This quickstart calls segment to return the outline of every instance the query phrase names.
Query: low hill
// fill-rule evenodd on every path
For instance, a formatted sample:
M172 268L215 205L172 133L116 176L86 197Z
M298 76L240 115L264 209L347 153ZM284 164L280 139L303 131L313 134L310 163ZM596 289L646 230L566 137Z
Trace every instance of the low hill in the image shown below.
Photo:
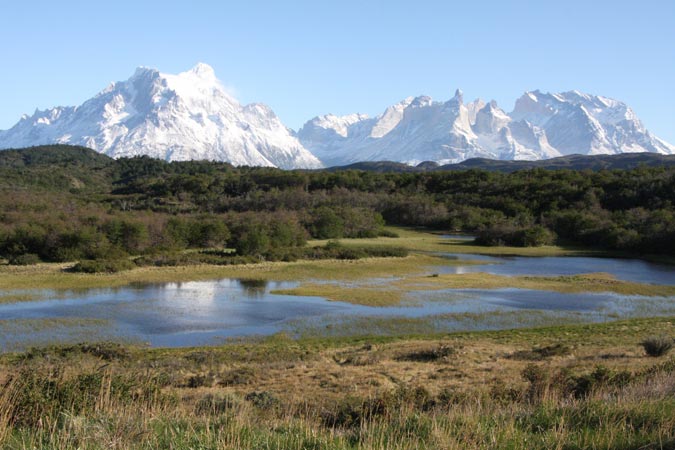
M580 170L608 170L621 169L628 170L637 168L641 166L653 167L662 166L675 166L675 155L663 155L651 153L626 153L615 155L572 155L544 160L530 161L506 160L496 160L484 158L472 158L459 163L439 166L433 163L422 163L416 166L412 166L397 162L388 161L366 162L361 162L343 166L332 167L326 170L332 171L355 170L378 172L418 172L433 171L482 170L504 172L514 172L519 170L538 169L557 170L561 169Z
M553 170L558 169L585 170L595 170L632 169L642 166L675 166L675 155L663 155L651 153L627 153L615 155L596 155L590 156L578 154L544 160L532 161L506 161L481 158L474 158L455 164L440 166L435 170L458 170L477 169L506 172L536 168Z
M12 167L17 168L21 167L42 166L81 166L94 168L97 167L107 167L113 163L112 158L85 147L65 145L45 145L19 149L10 149L0 151L0 167Z

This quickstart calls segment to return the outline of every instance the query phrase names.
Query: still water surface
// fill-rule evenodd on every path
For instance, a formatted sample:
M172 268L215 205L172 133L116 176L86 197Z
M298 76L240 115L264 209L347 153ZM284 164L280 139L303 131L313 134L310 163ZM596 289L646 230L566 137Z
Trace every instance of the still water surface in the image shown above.
M467 254L449 254L442 254L447 258L454 260L466 260L481 261L481 265L449 266L444 268L443 273L467 273L482 272L499 275L512 276L530 275L541 276L559 276L601 272L608 273L620 280L644 283L667 285L675 285L675 267L666 265L631 259L580 257L501 257Z
M648 315L675 314L675 298L627 296L608 293L592 294L567 294L523 289L418 291L410 294L406 305L394 307L370 307L330 301L317 297L277 295L270 291L295 287L298 283L229 279L222 280L130 286L121 288L80 291L24 291L38 296L43 300L0 305L0 348L7 350L48 343L108 339L142 342L155 346L192 346L218 343L225 338L272 334L281 331L294 331L299 322L321 324L342 323L346 320L368 318L421 318L452 315L509 313L523 311L541 311L562 316L573 312L581 320L595 321ZM449 258L482 260L487 265L439 266L429 268L429 273L489 272L504 275L564 275L593 272L608 272L620 279L663 284L675 284L675 271L670 267L631 260L564 257L538 258L499 258L476 255L445 255ZM462 329L462 325L454 320L447 330ZM515 323L502 323L500 327L519 326ZM369 329L360 329L360 333L368 333Z

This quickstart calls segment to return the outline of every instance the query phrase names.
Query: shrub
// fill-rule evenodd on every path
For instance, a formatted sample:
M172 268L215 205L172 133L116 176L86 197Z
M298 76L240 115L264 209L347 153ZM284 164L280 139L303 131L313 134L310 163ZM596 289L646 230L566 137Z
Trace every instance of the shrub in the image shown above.
M213 377L205 374L198 374L189 377L186 384L186 387L191 388L207 387L212 385Z
M317 259L330 258L346 260L355 260L368 257L404 257L408 255L408 250L402 247L372 246L345 246L338 241L331 240L323 247L313 247L306 256L310 258Z
M510 223L500 223L483 228L479 232L475 242L480 245L493 246L501 246L506 245L520 247L528 247L548 245L552 244L555 240L555 234L548 229L540 225L535 225L527 227L516 226Z
M364 419L363 402L358 399L351 397L347 397L331 407L326 409L321 412L321 422L324 427L329 428L349 428L358 427Z
M222 377L218 384L221 386L225 386L244 385L252 383L256 379L257 375L256 370L250 367L242 367L237 369L233 369L225 373Z
M452 355L456 354L456 350L452 347L444 345L439 345L438 347L413 351L399 356L397 360L401 361L430 362L442 360L446 359Z
M531 350L523 350L515 352L509 356L511 359L524 360L533 360L531 361L542 360L550 357L559 356L564 356L571 353L571 348L563 344L559 343L542 347L536 347Z
M36 254L28 253L13 257L9 259L9 265L15 265L24 266L37 264L41 262L40 257Z
M542 401L548 394L551 386L551 374L549 370L543 366L532 364L528 364L523 370L521 374L524 380L528 382L528 386L525 393L526 397L530 402L535 403Z
M270 393L266 391L260 392L253 392L249 393L245 396L245 400L250 402L257 408L265 410L273 408L281 404L281 401L277 397Z
M127 259L122 259L118 260L87 260L79 262L69 270L73 272L94 274L92 273L115 273L134 268L136 265L131 261Z
M520 230L515 237L515 245L525 247L535 247L553 244L555 240L555 234L544 226L536 225L531 227Z
M653 336L644 340L641 344L648 356L654 357L658 357L662 356L666 354L670 351L673 346L673 339L667 336Z
M588 396L595 390L609 386L624 386L631 381L632 376L629 372L623 371L614 371L602 365L597 365L592 373L575 377L569 378L569 390L576 398L581 398Z
M343 219L331 208L326 206L322 206L312 211L311 215L312 219L308 226L309 231L312 236L318 239L331 239L343 237L345 224Z

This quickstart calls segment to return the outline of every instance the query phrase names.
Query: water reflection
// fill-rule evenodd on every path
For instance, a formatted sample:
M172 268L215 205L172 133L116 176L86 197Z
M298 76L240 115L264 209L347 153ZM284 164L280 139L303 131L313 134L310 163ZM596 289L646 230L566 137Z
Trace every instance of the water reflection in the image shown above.
M611 318L675 314L675 298L650 298L603 293L597 294L566 294L520 289L423 291L409 294L412 306L378 308L328 301L322 298L271 294L273 290L297 287L297 283L246 279L223 279L214 281L199 281L159 284L137 284L121 288L78 291L55 291L49 290L10 292L4 294L33 294L41 300L0 305L0 348L6 349L15 344L26 346L70 340L82 341L96 339L101 336L147 342L155 346L183 346L206 345L231 336L265 335L288 329L299 320L330 324L363 318L365 325L358 331L369 334L367 318L426 318L446 314L485 314L484 322L472 324L473 329L492 326L488 318L496 314L537 311L562 317L577 313L587 320L604 320ZM504 275L564 275L593 272L609 272L622 279L675 285L674 268L632 260L566 257L530 258L518 257L508 258L474 255L448 255L447 258L480 260L488 265L443 266L430 268L430 273L454 273L489 272ZM461 329L456 321L449 321L447 331ZM81 337L74 325L78 320L89 325L80 328ZM51 320L49 327L34 325ZM379 280L364 280L363 283L374 283Z
M267 292L268 284L269 284L267 280L259 279L238 279L239 286L244 290L249 298L261 298Z
M475 240L476 237L472 235L460 234L444 234L439 237L446 239L452 240L467 241L471 241Z
M458 266L449 266L444 269L443 273L457 274L483 272L492 274L510 276L532 275L537 276L559 276L601 272L611 274L620 280L665 285L675 285L675 266L655 263L632 259L577 257L566 256L558 257L502 257L468 254L440 254L444 257L455 260L479 261L485 264Z

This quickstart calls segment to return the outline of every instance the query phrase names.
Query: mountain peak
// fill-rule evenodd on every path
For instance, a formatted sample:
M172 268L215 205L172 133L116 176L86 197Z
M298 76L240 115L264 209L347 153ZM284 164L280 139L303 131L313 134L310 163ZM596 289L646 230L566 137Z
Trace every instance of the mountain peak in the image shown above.
M138 67L137 67L134 73L131 78L131 79L151 77L159 74L159 71L153 68L148 67L144 66L140 66Z
M456 89L454 96L444 104L448 106L457 110L464 105L463 93L461 89Z
M198 62L193 68L186 72L193 75L203 79L216 79L215 71L211 66L207 64L202 62Z
M228 94L217 79L214 70L207 64L200 63L191 69L177 75L162 73L153 68L139 67L127 81L116 82L79 106L38 111L28 119L20 121L11 129L0 133L0 148L14 148L57 143L82 145L113 157L130 157L144 155L167 160L212 160L229 162L235 165L274 166L285 168L319 168L321 164L282 123L268 106L255 104L244 107Z
M415 97L412 101L409 106L416 108L424 107L428 106L432 104L432 98L428 96L424 95L420 95L422 96Z

